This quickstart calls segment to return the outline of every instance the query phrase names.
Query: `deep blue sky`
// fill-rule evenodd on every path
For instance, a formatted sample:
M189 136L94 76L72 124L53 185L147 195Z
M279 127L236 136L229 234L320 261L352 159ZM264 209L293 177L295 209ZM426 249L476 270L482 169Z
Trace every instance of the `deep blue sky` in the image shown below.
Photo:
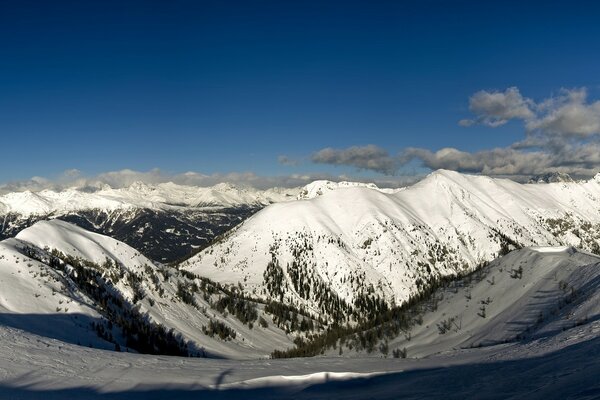
M14 1L0 1L0 183L38 175L51 176L73 167L90 174L125 168L140 170L157 168L174 173L191 170L205 173L243 171L274 175L317 171L356 174L356 169L310 164L309 155L322 148L375 144L394 154L410 145L435 150L447 146L469 151L507 145L524 136L522 127L514 122L492 131L484 127L458 127L457 121L468 116L468 96L479 90L516 86L529 97L543 99L563 87L587 86L591 96L598 97L600 56L600 11L593 5L570 1L561 3L413 1L378 2L274 1L213 2L193 1ZM281 154L306 161L295 167L279 165L276 158Z

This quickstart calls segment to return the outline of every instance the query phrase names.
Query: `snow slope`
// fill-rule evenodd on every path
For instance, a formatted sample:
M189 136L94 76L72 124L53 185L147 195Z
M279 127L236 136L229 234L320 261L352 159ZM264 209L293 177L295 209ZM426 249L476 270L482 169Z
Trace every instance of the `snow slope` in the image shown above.
M169 357L110 352L66 344L0 325L0 398L31 399L162 399L166 398L189 399L207 398L214 399L379 399L468 398L491 399L538 399L561 398L594 399L600 395L598 355L600 351L600 324L596 321L557 333L549 338L520 343L456 351L423 359L391 359L327 357L304 359L236 361Z
M0 322L0 326L9 326L26 330L48 338L56 338L66 342L92 346L97 348L114 349L114 345L98 337L90 326L92 322L102 321L102 316L96 309L94 303L90 298L73 288L65 275L47 268L43 264L24 256L20 250L24 243L14 239L8 239L0 243Z
M3 314L11 314L15 318L36 314L45 316L41 320L54 320L57 314L82 314L88 319L99 319L104 312L97 302L89 298L77 283L78 270L70 265L71 259L94 263L90 268L103 277L94 279L106 290L153 322L175 331L188 341L193 354L235 358L255 358L268 356L274 348L284 348L291 345L293 338L275 325L271 316L263 311L263 305L254 305L259 316L267 321L268 327L259 326L255 319L252 328L231 313L216 310L213 304L226 295L210 285L206 290L201 281L183 275L174 268L155 264L130 246L105 236L90 232L60 220L40 221L18 234L16 238L0 242L0 277L3 289L0 301L0 309ZM212 321L218 321L234 330L236 334L234 338L221 339L217 336L211 337L202 330ZM52 251L59 252L60 265L52 264ZM181 287L185 288L193 300L183 301ZM37 333L65 340L62 336L42 330ZM62 326L58 322L53 329L66 331L68 325ZM84 341L70 338L73 343ZM116 330L116 343L120 342ZM25 323L17 327L28 327Z
M323 305L336 295L351 306L367 298L383 300L391 304L401 304L436 277L465 273L513 248L513 244L528 246L572 245L589 250L600 250L600 174L589 181L523 185L509 180L459 174L455 172L441 170L433 173L417 184L391 194L363 187L340 188L312 199L274 204L259 212L232 231L220 242L184 263L182 267L221 282L241 283L247 291L274 298L284 298L289 303L303 306L318 312L326 312ZM275 286L272 281L283 275L281 283ZM322 287L331 291L323 295Z
M412 327L402 330L397 337L386 338L380 343L386 343L391 354L392 349L405 349L408 357L422 357L458 349L472 348L533 339L548 339L560 332L597 320L600 315L600 257L570 247L544 248L533 247L516 250L496 260L470 276L450 283L447 287L440 289L427 301L412 310ZM349 338L342 351L347 355L368 354L363 350L356 352L357 342ZM382 356L377 346L371 356ZM338 354L337 350L330 350L330 354Z

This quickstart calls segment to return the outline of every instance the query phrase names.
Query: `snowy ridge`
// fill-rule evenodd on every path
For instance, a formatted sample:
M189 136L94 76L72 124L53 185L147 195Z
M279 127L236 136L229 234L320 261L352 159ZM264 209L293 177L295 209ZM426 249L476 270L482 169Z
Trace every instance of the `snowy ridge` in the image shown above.
M366 298L383 300L389 304L401 304L436 277L465 273L518 245L527 246L548 246L567 245L597 251L600 230L600 174L589 181L523 185L509 180L467 175L440 169L417 184L392 194L360 187L338 189L312 199L271 205L259 212L229 234L219 243L188 260L182 267L222 282L241 283L247 291L273 298L283 298L291 304L301 305L318 312L326 312L324 306L333 293L352 307ZM323 293L322 287L330 289L331 293Z
M100 209L110 211L137 208L164 209L169 210L184 207L220 207L263 206L273 203L298 199L310 199L340 188L363 187L386 193L394 193L402 189L382 189L371 183L349 182L334 182L320 179L300 188L272 188L265 190L237 186L229 183L220 183L211 187L201 187L180 185L173 183L148 184L138 181L128 187L115 189L107 185L93 191L76 188L70 188L62 191L44 190L37 192L26 191L10 193L0 196L0 215L12 213L25 217L37 215L62 214L75 211Z
M305 200L314 198L337 189L355 187L362 187L382 192L383 193L394 193L402 189L396 189L380 188L372 183L350 182L346 181L336 182L325 180L317 180L303 187L297 197L297 200Z

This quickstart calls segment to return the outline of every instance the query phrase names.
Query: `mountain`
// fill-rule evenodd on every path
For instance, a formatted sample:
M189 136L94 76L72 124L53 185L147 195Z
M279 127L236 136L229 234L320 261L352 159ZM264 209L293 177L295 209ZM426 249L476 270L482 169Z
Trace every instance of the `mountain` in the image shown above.
M317 180L303 187L297 197L298 200L302 200L311 199L332 191L343 188L359 187L363 187L379 191L383 193L394 193L402 189L398 189L380 188L372 183L351 182L345 181L336 182L325 180Z
M296 337L301 337L319 328L320 322L302 315L296 310L274 303L260 302L238 293L238 289L207 280L165 265L156 264L128 245L106 236L87 231L74 225L56 219L48 221L41 221L22 231L15 237L0 242L0 282L3 288L0 303L0 324L14 327L40 335L87 346L161 354L237 358L256 358L268 356L274 349L290 347Z
M21 230L40 220L58 218L78 225L88 230L107 235L127 243L152 259L164 262L171 262L190 254L196 249L207 245L213 238L226 231L268 204L295 198L298 189L271 189L263 191L250 188L242 188L225 183L206 188L177 185L172 183L152 185L137 182L126 188L114 189L107 186L90 192L83 189L70 188L59 192L48 190L35 193L29 191L12 193L0 196L0 239L13 237Z
M543 174L541 175L537 175L531 178L528 183L546 183L569 182L573 182L571 176L565 173L555 172Z
M390 307L397 306L424 292L431 283L442 278L466 274L510 250L524 246L576 246L589 251L600 252L600 174L588 181L535 184L520 184L510 180L467 175L440 169L412 186L390 194L368 187L341 188L307 200L279 203L268 206L222 237L219 242L179 266L217 281L241 285L246 292L291 304L334 319L348 320L373 316Z
M381 189L372 184L349 182L316 181L301 188L274 188L263 190L223 183L204 188L165 183L153 185L137 182L125 188L114 189L106 185L100 188L71 188L60 191L45 190L38 192L27 191L10 193L0 196L0 240L14 236L23 229L41 220L57 218L77 225L91 231L107 235L131 245L153 260L164 262L175 262L208 245L216 237L224 233L267 205L273 203L314 197L326 192L346 187L366 186L388 193L397 189Z
M597 397L597 362L600 303L600 257L587 250L598 251L600 175L588 181L522 185L510 181L438 171L412 187L388 193L372 187L340 187L312 198L271 204L216 240L214 244L178 266L154 262L127 244L58 219L36 222L0 245L0 397L115 398L209 397L226 398L340 397L347 398L445 397L490 397ZM321 355L309 360L266 360L270 357Z

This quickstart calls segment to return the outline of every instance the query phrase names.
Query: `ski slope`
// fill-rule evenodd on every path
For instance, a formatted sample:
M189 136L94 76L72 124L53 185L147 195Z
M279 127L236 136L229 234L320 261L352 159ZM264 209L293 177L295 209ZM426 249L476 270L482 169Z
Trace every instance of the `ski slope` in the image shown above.
M420 399L424 398L537 399L560 398L594 399L600 395L600 388L597 378L600 368L597 356L600 349L600 323L594 322L566 330L548 338L519 343L456 351L423 359L402 359L323 357L304 359L236 361L154 356L111 352L77 346L10 328L0 326L0 398L37 399L162 399L166 398L189 399L280 399L284 398L305 399Z

